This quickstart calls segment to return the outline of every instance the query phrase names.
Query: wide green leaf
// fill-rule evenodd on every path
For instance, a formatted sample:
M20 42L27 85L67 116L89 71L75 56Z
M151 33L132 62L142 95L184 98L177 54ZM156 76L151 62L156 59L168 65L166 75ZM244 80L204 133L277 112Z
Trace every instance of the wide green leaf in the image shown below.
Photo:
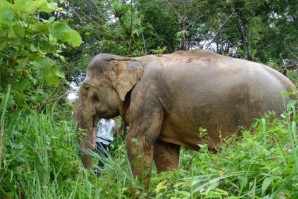
M58 9L58 4L55 2L50 2L52 3L48 3L40 7L39 10L43 12L49 13L53 11Z
M7 9L7 8L11 8L12 4L11 5L8 1L4 0L1 0L0 3L0 10L1 12Z
M81 37L76 31L71 28L64 22L57 21L53 23L52 23L49 30L50 30L51 35L58 39L59 40L69 43L72 47L80 46L82 42L82 38Z
M47 6L48 3L47 0L15 0L14 6L15 10L16 11L20 13L34 14L39 8Z
M263 182L262 187L262 194L263 196L265 192L268 188L272 182L273 181L272 177L266 177Z

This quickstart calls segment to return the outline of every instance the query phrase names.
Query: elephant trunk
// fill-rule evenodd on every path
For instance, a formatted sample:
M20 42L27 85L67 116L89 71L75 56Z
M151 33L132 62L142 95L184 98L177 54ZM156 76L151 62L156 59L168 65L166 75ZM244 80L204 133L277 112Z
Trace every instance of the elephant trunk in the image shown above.
M90 156L89 154L88 156L88 151L94 150L93 149L92 145L93 141L93 117L91 116L86 116L82 110L82 107L79 103L76 115L77 125L78 129L82 129L82 130L78 137L80 148L80 157L84 167L87 169L90 169L92 165L92 160Z

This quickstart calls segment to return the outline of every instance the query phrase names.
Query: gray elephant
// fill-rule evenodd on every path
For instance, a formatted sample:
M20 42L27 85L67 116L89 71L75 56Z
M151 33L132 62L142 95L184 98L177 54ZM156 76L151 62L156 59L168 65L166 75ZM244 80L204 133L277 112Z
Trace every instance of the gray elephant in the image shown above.
M99 118L112 118L120 115L129 126L126 141L126 149L133 173L144 181L146 188L148 188L153 160L159 172L177 168L179 160L180 145L192 149L198 149L198 144L207 144L209 148L214 149L221 145L224 138L232 134L240 134L240 129L249 129L254 121L268 111L275 111L278 116L284 111L285 104L291 99L297 99L297 96L280 96L281 93L292 91L295 87L293 83L279 72L267 66L257 63L228 57L204 50L195 50L191 51L179 51L171 54L161 55L151 55L132 58L106 54L98 54L89 64L86 77L80 88L77 115L78 127L86 131L80 139L80 147L92 150L92 130ZM91 161L89 156L82 152L81 157L84 166L90 169ZM198 136L200 127L206 129L206 135Z

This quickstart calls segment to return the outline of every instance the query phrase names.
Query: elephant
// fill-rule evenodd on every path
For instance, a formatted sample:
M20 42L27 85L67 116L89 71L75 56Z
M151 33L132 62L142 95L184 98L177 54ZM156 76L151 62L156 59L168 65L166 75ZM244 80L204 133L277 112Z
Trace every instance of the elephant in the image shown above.
M77 113L76 117L79 128L83 129L83 133L80 138L80 148L92 150L92 130L99 118L112 118L120 115L129 126L125 141L128 157L134 176L142 180L142 184L148 189L153 161L159 173L165 171L177 168L179 161L180 146L197 150L201 144L207 145L209 149L217 149L224 143L224 139L233 134L241 136L241 130L249 129L255 120L261 117L268 111L274 111L278 117L285 109L285 104L292 99L297 99L297 95L290 96L280 94L291 92L296 89L294 84L286 77L272 68L262 64L221 55L211 51L203 50L192 50L190 51L178 51L170 54L152 55L147 55L139 57L127 57L103 53L96 55L88 65L86 77L79 88ZM91 159L83 150L80 154L83 165L88 170L91 166ZM199 129L206 129L205 135L199 135Z

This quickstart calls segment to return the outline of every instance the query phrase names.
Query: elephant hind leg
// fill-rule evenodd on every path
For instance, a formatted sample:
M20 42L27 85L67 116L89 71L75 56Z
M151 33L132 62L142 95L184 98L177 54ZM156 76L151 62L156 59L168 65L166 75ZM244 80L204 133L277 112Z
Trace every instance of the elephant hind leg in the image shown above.
M158 173L169 170L176 169L178 166L179 162L180 146L178 145L162 141L163 140L157 140L154 147L154 159Z

